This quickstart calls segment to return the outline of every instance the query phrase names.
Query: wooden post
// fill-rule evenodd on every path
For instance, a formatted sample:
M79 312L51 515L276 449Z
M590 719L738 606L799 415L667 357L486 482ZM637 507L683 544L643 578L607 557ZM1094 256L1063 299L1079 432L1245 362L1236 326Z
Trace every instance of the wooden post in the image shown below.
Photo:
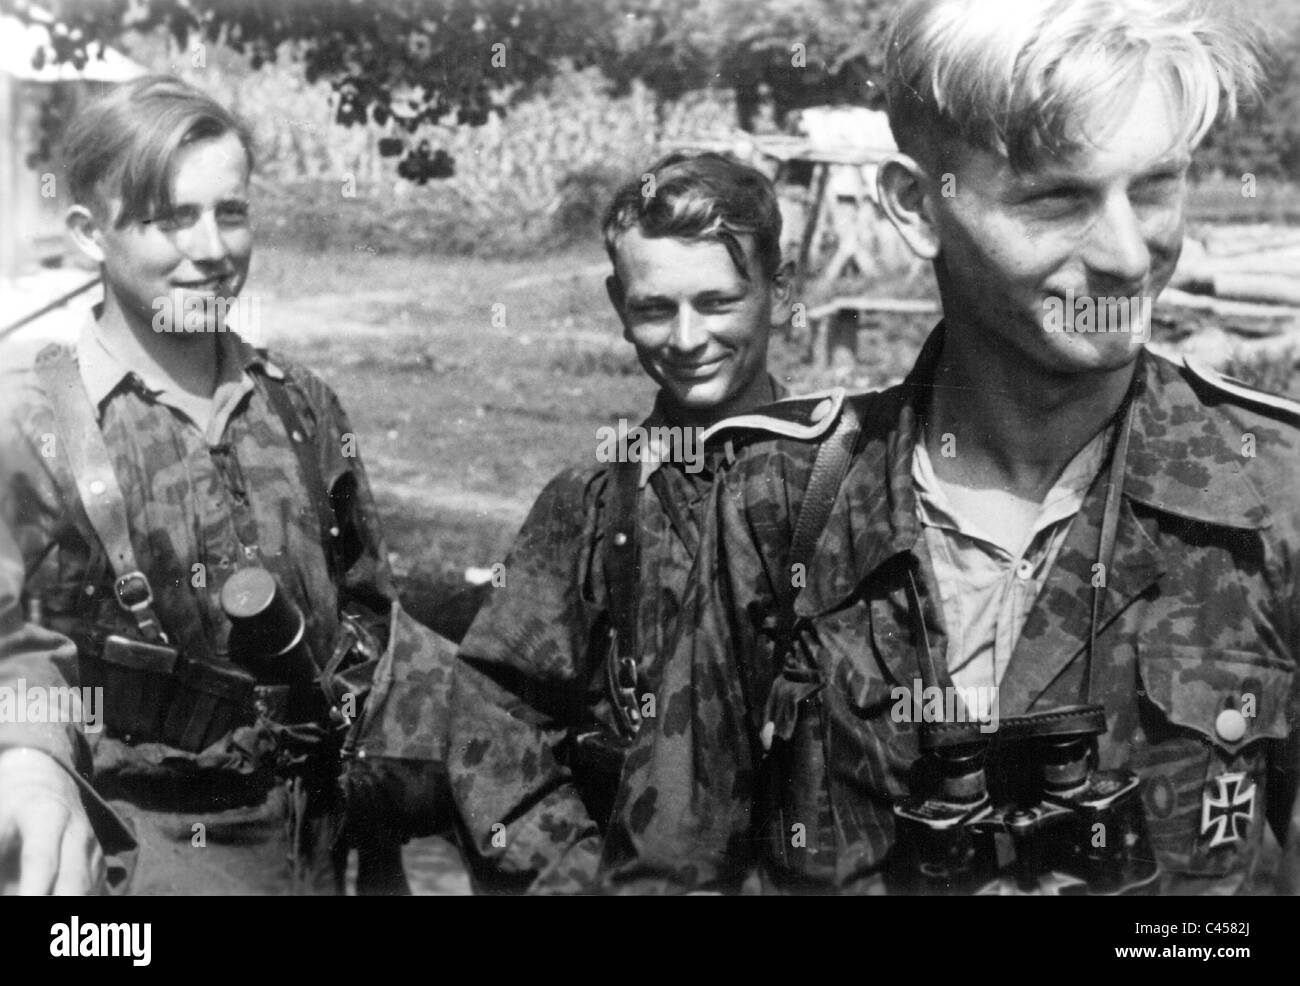
M829 165L818 161L814 166L815 171L811 185L811 198L801 239L797 263L795 300L808 302L803 296L809 280L808 267L810 261L811 249L829 178Z
M815 370L822 371L829 367L830 357L830 345L831 327L837 313L832 312L817 319L812 322L813 330L811 335L812 365Z

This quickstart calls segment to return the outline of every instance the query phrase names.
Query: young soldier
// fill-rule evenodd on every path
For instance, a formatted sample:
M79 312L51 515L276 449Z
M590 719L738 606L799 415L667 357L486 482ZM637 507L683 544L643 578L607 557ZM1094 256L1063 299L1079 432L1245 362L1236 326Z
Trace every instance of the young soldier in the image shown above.
M506 562L504 586L493 591L462 643L452 688L450 774L474 863L487 886L527 886L538 891L576 890L590 885L626 749L647 721L673 712L653 702L658 663L681 610L683 586L698 543L698 509L715 474L731 452L725 418L788 434L813 434L833 415L835 399L783 401L761 420L744 415L780 394L765 368L769 333L790 317L791 266L780 261L780 215L772 186L760 173L720 155L668 156L618 192L605 215L604 237L613 268L607 291L644 368L660 387L652 413L637 429L625 422L593 440L594 463L564 470L549 483L533 507Z
M104 729L94 747L95 786L133 826L140 849L132 889L141 893L281 893L337 890L339 746L380 653L433 647L393 606L391 577L355 435L335 396L316 376L248 344L224 322L247 277L252 247L248 195L252 159L248 134L223 107L178 79L148 76L118 88L83 110L67 132L67 179L74 202L67 219L75 244L100 267L105 294L72 350L54 346L3 381L3 515L22 551L28 616L70 636L80 651L80 685L104 688ZM65 796L67 771L81 766L68 743L33 743L0 724L0 744L28 747L27 767L80 826L79 806ZM60 850L26 832L22 866L58 887L70 886L89 865L80 844ZM0 786L0 817L13 817L13 800L43 789Z
M1195 4L1136 0L1038 0L1008 5L958 0L917 0L904 5L888 44L889 118L901 152L880 170L881 200L911 248L933 262L945 313L904 384L844 406L864 421L835 499L810 487L818 447L787 440L751 446L722 480L717 523L707 527L684 633L660 683L661 725L613 820L606 879L615 888L733 889L755 863L780 887L939 892L1155 889L1167 893L1226 893L1297 887L1279 846L1294 845L1294 700L1300 638L1300 406L1146 352L1150 303L1168 282L1182 245L1189 156L1219 112L1252 87L1257 67L1244 37ZM826 507L817 552L803 572L788 565L804 513Z

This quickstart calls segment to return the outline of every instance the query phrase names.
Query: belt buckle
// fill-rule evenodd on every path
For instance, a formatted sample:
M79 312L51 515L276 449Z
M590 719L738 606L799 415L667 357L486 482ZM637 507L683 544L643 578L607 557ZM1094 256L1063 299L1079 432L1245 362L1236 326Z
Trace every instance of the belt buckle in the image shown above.
M154 599L150 582L143 572L136 570L118 578L115 584L115 593L119 606L124 610L133 614L146 607L152 606ZM143 591L143 598L133 602L128 600L128 594L134 587Z
M119 607L134 617L142 632L151 637L155 637L165 643L169 642L166 634L153 616L151 609L154 602L152 588L147 576L141 570L135 570L119 577L114 584L114 591ZM136 597L133 602L130 597L134 590Z

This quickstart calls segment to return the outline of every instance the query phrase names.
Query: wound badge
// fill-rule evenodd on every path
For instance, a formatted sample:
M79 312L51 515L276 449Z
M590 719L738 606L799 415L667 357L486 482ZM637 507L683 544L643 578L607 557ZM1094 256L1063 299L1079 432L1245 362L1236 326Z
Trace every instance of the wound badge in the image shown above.
M1201 817L1201 836L1212 834L1208 847L1212 848L1245 840L1246 834L1253 816L1256 792L1256 785L1248 780L1246 773L1227 773L1214 778L1218 789L1212 794L1208 785L1203 798Z

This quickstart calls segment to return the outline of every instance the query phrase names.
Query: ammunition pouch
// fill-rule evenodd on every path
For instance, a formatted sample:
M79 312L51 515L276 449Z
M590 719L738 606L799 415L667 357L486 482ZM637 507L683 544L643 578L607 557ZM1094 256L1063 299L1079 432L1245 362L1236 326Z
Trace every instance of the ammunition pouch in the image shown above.
M257 713L255 679L239 669L190 660L170 645L143 642L112 634L106 638L98 658L83 659L83 681L103 685L105 725L108 734L131 743L160 742L194 754L200 752L236 728L254 723Z
M170 645L139 641L115 634L105 638L97 658L82 658L82 678L85 683L104 687L104 725L108 735L132 743L158 742L191 753L201 752L237 728L265 721L280 727L329 721L336 727L343 721L340 715L330 716L331 709L343 708L355 715L343 698L351 692L356 705L363 703L366 689L360 683L349 689L349 671L364 679L373 643L359 639L357 628L350 625L341 636L333 663L337 673L321 679L321 688L259 683L250 673L236 666L192 660Z
M821 694L816 692L798 701L796 717L787 737L777 733L763 763L762 780L766 822L761 833L772 869L771 878L786 892L812 892L834 883L839 845L832 811L825 714Z

